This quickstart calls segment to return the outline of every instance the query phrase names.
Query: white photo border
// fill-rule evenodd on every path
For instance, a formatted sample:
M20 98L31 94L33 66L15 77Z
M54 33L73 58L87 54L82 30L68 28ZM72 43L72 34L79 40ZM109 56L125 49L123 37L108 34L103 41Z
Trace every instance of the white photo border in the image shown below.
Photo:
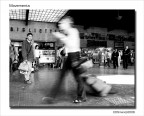
M67 0L61 1L62 0L56 1L15 1L9 0L11 1L1 1L1 27L0 54L1 54L0 61L1 59L0 68L0 99L1 116L29 116L27 115L34 116L45 116L49 115L54 116L60 115L65 116L69 115L80 116L94 116L98 115L99 116L103 115L110 116L115 115L117 114L113 112L115 111L119 111L124 112L129 111L133 111L136 113L129 113L119 114L122 115L144 115L143 108L144 110L144 56L144 5L143 7L144 3L142 0L141 1L133 0L123 1L125 0L119 1L107 1L109 0L103 1L105 0L99 1L86 1L82 0L78 1L65 1ZM136 109L28 109L10 109L9 104L9 67L9 16L9 9L135 9L136 13L136 61L136 86L137 84L136 91ZM9 4L22 5L30 5L30 7L9 7Z

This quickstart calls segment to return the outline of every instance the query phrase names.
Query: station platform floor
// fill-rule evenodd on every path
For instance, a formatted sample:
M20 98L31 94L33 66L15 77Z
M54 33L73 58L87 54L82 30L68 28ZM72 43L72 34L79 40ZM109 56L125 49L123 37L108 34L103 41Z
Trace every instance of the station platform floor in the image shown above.
M134 66L130 66L125 71L122 67L122 66L117 69L110 68L106 67L101 67L95 66L87 71L87 74L94 74L99 78L103 80L107 83L112 85L112 91L116 91L112 94L108 94L108 96L104 97L95 96L91 95L87 95L87 101L82 103L76 104L72 102L76 95L76 83L71 73L68 74L65 79L54 103L52 104L44 103L42 102L42 98L47 95L53 86L59 74L60 70L61 69L55 69L49 68L46 66L40 68L37 72L32 73L31 80L32 80L32 84L24 84L24 75L20 74L18 70L13 73L10 77L10 107L13 108L134 108L136 107L135 88L135 70Z

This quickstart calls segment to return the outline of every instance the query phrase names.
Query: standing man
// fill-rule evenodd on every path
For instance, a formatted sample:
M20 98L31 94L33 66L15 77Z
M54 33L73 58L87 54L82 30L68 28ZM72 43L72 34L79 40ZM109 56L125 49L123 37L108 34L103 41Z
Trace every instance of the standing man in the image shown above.
M28 67L28 72L29 73L25 74L25 83L27 84L31 84L30 78L32 70L32 63L34 59L34 53L33 49L34 51L33 44L33 34L32 33L28 33L27 36L27 38L23 41L22 46L22 54L24 62L27 62L28 64L29 69Z
M76 103L80 103L86 101L86 96L85 92L83 79L80 77L80 73L81 74L77 64L79 62L80 58L80 42L79 31L75 28L73 26L73 19L70 17L65 17L60 21L58 27L59 25L60 30L64 31L63 32L63 33L58 32L54 32L53 35L59 39L64 43L65 47L67 50L68 55L65 62L64 63L60 76L60 77L57 78L59 79L55 85L56 86L52 89L51 96L52 97L44 97L43 100L49 100L51 98L55 98L57 94L63 80L67 72L70 70L73 72L75 79L77 83L77 96L75 100L72 102Z
M123 68L126 69L128 68L128 63L130 52L129 48L128 47L127 45L126 47L123 51Z

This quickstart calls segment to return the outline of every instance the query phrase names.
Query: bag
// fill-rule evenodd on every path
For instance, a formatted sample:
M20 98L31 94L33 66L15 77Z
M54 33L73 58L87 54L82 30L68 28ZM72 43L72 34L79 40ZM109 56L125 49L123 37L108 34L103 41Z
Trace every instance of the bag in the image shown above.
M93 63L92 60L89 60L81 64L82 67L86 69L93 67Z
M98 78L94 75L90 75L92 74L84 76L84 78L87 90L90 92L90 91L95 90L94 92L98 93L96 92L98 92L100 96L107 96L107 94L111 91L112 87L111 85L110 85Z
M20 64L18 68L19 69L21 74L27 74L28 73L28 69L29 67L27 62L24 62L20 63Z

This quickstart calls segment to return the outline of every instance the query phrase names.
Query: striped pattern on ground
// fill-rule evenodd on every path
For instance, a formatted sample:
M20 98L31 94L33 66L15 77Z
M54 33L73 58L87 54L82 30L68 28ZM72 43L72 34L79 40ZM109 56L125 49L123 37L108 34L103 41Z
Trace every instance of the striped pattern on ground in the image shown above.
M114 105L126 104L133 103L135 101L132 99L125 99L121 97L117 96L115 97L111 97L103 98L106 100L111 103L116 104Z

